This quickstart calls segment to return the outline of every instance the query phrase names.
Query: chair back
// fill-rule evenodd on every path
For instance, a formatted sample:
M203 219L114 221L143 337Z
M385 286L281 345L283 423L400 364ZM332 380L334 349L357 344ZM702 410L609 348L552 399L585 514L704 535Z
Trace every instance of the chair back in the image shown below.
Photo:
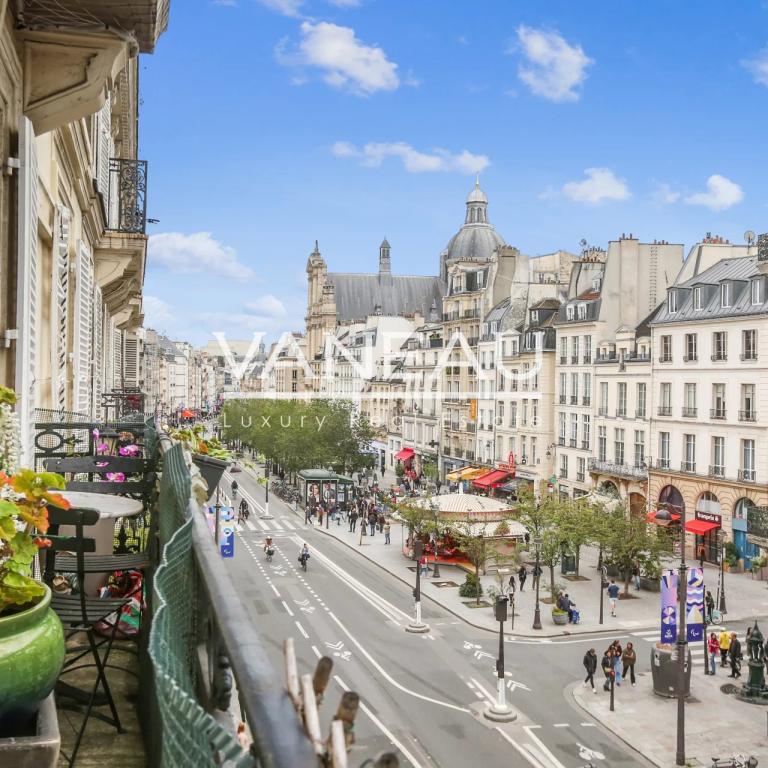
M120 456L101 455L55 458L49 458L42 460L46 471L62 474L72 474L104 475L108 473L121 472L127 475L138 474L144 474L149 470L151 463L148 459Z

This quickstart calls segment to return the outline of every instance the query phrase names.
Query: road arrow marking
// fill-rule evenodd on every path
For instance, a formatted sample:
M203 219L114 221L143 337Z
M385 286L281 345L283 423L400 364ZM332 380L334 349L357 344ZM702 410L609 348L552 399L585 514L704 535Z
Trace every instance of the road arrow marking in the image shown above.
M475 659L480 659L485 657L489 658L493 658L495 657L491 654L481 650L476 650L473 655Z
M341 650L344 646L343 642L339 641L338 643L334 643L326 642L325 645L330 648L337 651L341 651Z
M527 692L531 692L531 689L526 685L522 683L513 680L509 680L506 685L512 693L517 687Z
M480 645L474 644L464 640L463 647L466 650L476 649L480 649L481 647Z
M351 658L351 652L349 651L345 651L341 653L335 651L333 655L340 658L345 661L349 661Z
M579 750L579 757L582 759L592 760L593 759L600 760L604 760L605 758L604 754L598 751L593 750L586 747L578 743L577 742L577 746Z

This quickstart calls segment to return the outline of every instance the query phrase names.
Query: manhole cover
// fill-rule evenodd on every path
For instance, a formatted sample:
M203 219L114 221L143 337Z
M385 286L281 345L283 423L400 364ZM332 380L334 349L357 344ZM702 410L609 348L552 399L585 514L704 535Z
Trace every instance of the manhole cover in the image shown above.
M434 581L431 583L439 588L458 587L458 583L448 580L450 581Z
M733 684L728 683L720 687L721 692L727 695L734 695L740 691L740 686Z

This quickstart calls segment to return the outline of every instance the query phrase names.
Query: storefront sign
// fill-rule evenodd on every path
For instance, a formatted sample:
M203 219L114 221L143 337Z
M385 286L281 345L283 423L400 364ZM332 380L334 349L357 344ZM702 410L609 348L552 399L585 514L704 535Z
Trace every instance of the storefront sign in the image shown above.
M661 579L661 643L675 643L677 638L677 609L678 573L675 569L662 573Z
M499 470L506 471L510 472L514 479L515 473L516 465L514 453L510 451L506 462L497 462L497 466Z
M722 524L722 516L711 512L702 511L697 509L695 512L695 518L702 521L714 523L719 526L723 525Z
M687 642L702 641L704 632L704 572L702 568L692 567L688 571L686 602L687 636Z

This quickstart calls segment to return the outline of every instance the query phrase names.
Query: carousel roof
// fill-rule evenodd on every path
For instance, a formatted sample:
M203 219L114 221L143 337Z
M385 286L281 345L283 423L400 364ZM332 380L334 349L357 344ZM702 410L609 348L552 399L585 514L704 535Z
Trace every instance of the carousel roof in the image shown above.
M511 512L511 507L505 500L463 493L455 493L451 494L443 494L421 499L416 503L420 506L432 507L433 505L437 507L441 513L462 514Z

